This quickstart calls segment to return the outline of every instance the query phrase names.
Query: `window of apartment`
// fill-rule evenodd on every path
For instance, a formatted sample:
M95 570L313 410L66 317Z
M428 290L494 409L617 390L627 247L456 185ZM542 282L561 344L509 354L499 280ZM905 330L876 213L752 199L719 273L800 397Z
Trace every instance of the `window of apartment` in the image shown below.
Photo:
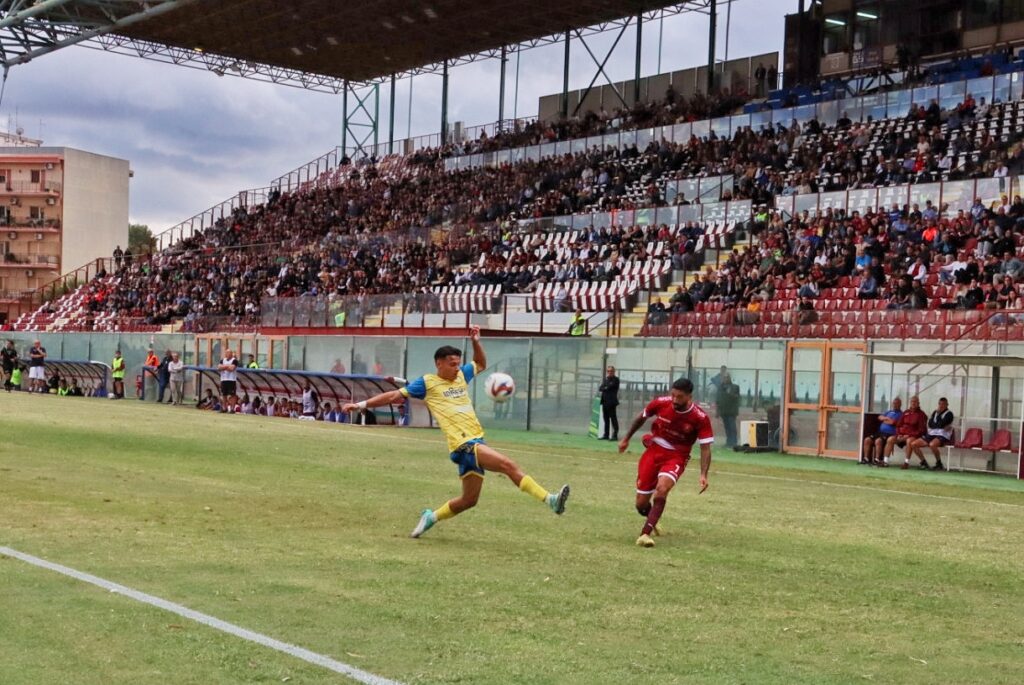
M30 175L31 175L30 182L33 183L39 183L41 180L41 170L31 170Z
M38 206L31 206L30 209L30 218L35 220L36 219L43 219L43 209Z
M849 14L844 12L829 15L825 17L823 31L823 54L832 54L841 52L845 52L849 50L848 38L848 32Z

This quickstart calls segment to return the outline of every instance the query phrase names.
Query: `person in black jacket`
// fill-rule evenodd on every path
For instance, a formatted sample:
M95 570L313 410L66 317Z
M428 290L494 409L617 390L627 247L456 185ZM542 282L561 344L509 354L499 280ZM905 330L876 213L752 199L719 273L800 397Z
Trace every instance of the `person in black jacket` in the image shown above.
M599 439L606 440L618 440L618 433L619 429L617 415L617 407L619 403L618 394L620 383L613 366L608 366L606 378L599 387L600 397L604 422L604 435ZM612 432L613 437L609 438L609 428Z

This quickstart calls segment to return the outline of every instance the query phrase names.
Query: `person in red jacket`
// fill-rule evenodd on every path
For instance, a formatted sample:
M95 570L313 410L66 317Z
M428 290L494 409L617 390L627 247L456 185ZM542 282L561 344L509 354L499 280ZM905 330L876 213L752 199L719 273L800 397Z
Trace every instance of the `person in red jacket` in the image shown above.
M927 415L921 410L918 396L912 396L909 401L909 409L903 413L896 426L897 430L895 435L888 438L884 449L885 462L888 462L895 448L899 447L905 450L905 459L902 468L908 468L911 451L910 445L914 440L923 436L927 430Z

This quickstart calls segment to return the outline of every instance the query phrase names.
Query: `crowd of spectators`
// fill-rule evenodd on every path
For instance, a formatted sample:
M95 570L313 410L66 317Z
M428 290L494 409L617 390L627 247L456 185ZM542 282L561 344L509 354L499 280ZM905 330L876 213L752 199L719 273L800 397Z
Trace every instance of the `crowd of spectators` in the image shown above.
M825 129L815 121L754 131L746 127L728 138L691 139L687 144L654 140L645 148L605 149L499 167L445 172L440 157L428 154L411 158L395 173L383 173L372 163L351 169L339 185L272 194L265 204L239 209L210 228L155 255L123 260L117 272L87 285L89 318L112 315L160 324L183 318L188 326L208 317L255 318L263 296L341 296L426 292L437 286L467 284L501 285L504 292L529 292L544 283L578 280L614 280L626 262L651 258L646 249L653 239L664 243L676 268L692 268L701 262L691 255L702 229L691 225L676 233L656 227L588 230L569 252L543 248L544 234L517 234L516 219L665 205L665 181L704 175L732 175L737 181L720 199L751 199L757 207L780 195L1009 174L1024 166L1020 131L999 138L983 127L977 135L952 135L970 121L1000 120L1005 104L974 103L969 96L959 107L943 112L936 103L907 114L914 134L891 128L880 137L871 125L843 119ZM842 265L878 253L879 261L916 257L924 248L927 266L934 254L962 257L942 236L974 233L979 242L1006 221L993 211L978 230L958 216L937 223L933 208L899 208L900 215L798 217L789 226L767 221L760 248L742 264L728 263L712 287L702 278L689 293L694 302L718 298L732 306L772 294L762 284L769 268L801 280L809 299L829 281L816 278L853 270ZM889 296L888 270L869 269L864 297ZM679 108L724 106L726 101L670 105L665 110L681 117ZM914 298L912 278L897 302L903 306ZM635 125L651 114L641 107L627 117ZM680 205L697 200L680 195L672 201ZM994 268L986 252L982 268ZM1004 214L1015 217L1018 211L1008 206ZM461 230L437 231L455 225Z
M596 111L587 111L581 114L547 121L536 120L525 124L517 120L510 130L500 131L489 137L484 130L476 139L460 143L451 143L437 150L441 157L447 157L488 152L507 148L527 146L613 133L623 130L634 130L714 118L730 114L747 101L747 95L724 89L721 93L708 96L700 92L688 98L681 97L673 87L669 85L662 100L637 103L630 107L625 106L609 111L603 107Z

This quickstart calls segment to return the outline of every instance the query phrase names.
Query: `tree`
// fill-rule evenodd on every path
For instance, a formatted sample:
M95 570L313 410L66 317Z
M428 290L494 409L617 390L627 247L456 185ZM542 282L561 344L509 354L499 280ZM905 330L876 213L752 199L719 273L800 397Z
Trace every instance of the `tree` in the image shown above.
M133 255L139 255L154 252L156 248L156 240L147 225L137 224L129 224L129 242L128 247Z

